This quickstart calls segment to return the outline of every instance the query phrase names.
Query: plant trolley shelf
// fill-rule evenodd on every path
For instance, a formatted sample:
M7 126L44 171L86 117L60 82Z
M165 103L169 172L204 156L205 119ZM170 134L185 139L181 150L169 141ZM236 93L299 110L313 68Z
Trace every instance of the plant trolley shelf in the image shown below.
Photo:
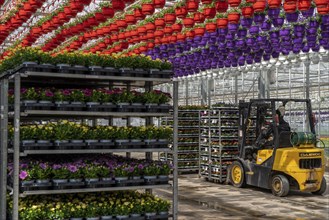
M222 183L226 181L227 175L227 168L238 154L238 108L234 106L229 106L222 104L222 107L213 107L209 110L201 111L200 134L200 154L199 161L200 165L198 174L208 180Z
M19 68L14 71L0 74L1 140L0 213L0 219L9 219L18 220L20 215L18 209L21 202L25 199L35 196L42 195L47 202L53 202L51 195L55 198L77 193L89 201L88 194L96 201L99 195L116 198L115 191L125 191L132 199L132 204L137 196L146 196L154 202L158 201L166 204L165 200L155 200L155 196L130 190L145 190L152 193L152 189L163 188L172 188L172 214L160 210L150 214L146 208L140 215L131 214L128 219L177 219L178 206L177 157L178 152L177 120L174 120L173 129L167 130L163 127L155 127L153 119L170 115L170 110L177 119L178 111L177 101L178 97L178 83L160 75L145 77L136 76L104 75L93 74L93 70L77 73L66 73L48 72L44 70ZM168 105L167 94L153 90L153 86L164 83L173 83L174 87L173 96L173 105ZM170 166L163 162L153 160L153 152L171 152L173 168L171 176ZM41 175L33 173L23 165L28 161L37 161L38 167L32 169L42 169ZM74 173L78 177L63 179L55 178L57 170ZM137 159L133 158L135 152L145 152L145 159ZM135 118L141 120L142 126L132 126ZM113 219L121 219L117 206ZM6 199L8 194L12 209L8 208ZM52 178L42 179L42 175L46 175L46 170ZM126 153L125 158L115 153ZM150 102L152 98L157 98L158 102ZM106 220L106 216L95 216ZM148 73L153 71L143 70ZM104 168L105 164L109 167Z

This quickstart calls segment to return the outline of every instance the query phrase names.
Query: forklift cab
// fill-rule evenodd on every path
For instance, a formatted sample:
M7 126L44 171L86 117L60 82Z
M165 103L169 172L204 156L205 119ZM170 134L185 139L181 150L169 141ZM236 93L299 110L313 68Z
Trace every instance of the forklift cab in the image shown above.
M251 99L250 102L239 101L239 156L229 168L229 180L235 187L242 187L246 184L272 190L272 193L277 196L284 196L288 194L289 189L293 188L301 191L310 192L317 194L323 193L326 187L323 175L325 166L324 159L324 150L316 147L316 139L314 125L314 117L312 117L311 102L307 99ZM288 123L289 129L285 128Z

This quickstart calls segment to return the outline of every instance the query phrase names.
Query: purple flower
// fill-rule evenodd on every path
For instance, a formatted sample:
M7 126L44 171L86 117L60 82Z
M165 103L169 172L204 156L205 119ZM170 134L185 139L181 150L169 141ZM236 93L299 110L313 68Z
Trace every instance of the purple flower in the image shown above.
M62 91L62 94L66 96L69 96L71 93L71 91L67 89L66 89Z
M78 171L77 167L73 165L69 165L68 168L70 172L74 173Z
M52 92L48 90L46 91L45 92L45 96L49 97L53 97L54 96L53 92Z
M41 169L45 170L47 167L48 166L44 163L40 163L39 165Z
M59 164L55 164L51 167L55 170L57 170L61 168L63 167Z
M143 164L139 164L138 167L138 169L143 169L144 168Z
M130 166L132 167L129 167L129 171L130 173L134 172L134 167Z
M26 171L21 171L19 175L20 179L23 180L27 178L28 174Z
M21 88L21 94L25 94L27 91L27 89L25 88Z
M20 168L21 166L21 169L25 169L28 168L28 164L22 163L24 164L21 164Z
M84 89L86 90L83 90L84 95L89 97L90 96L92 95L92 91L88 89Z

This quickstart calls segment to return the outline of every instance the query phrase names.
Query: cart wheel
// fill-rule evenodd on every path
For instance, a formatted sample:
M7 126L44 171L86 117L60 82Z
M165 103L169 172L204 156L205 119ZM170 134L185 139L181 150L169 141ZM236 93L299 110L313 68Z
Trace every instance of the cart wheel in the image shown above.
M312 192L313 194L318 195L323 195L325 193L327 186L325 178L323 176L320 189L318 191Z
M246 184L245 185L245 180L244 169L241 163L237 161L234 161L231 166L230 173L230 180L233 186L240 188L244 187Z
M283 175L275 175L274 177L273 175L272 181L271 188L273 195L277 196L282 197L286 196L289 192L289 187L290 189L288 178Z

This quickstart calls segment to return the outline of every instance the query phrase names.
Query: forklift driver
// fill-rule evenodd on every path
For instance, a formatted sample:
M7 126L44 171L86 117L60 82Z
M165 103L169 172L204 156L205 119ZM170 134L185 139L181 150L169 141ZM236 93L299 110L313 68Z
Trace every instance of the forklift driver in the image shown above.
M256 141L256 146L257 150L258 150L266 148L272 148L273 144L273 139L274 131L272 122L266 130L266 126L265 128L264 123L262 123L261 131ZM286 131L290 131L290 128L289 123L284 120L285 108L284 106L280 106L276 111L276 115L275 118L278 128L278 134L280 135L281 132Z

